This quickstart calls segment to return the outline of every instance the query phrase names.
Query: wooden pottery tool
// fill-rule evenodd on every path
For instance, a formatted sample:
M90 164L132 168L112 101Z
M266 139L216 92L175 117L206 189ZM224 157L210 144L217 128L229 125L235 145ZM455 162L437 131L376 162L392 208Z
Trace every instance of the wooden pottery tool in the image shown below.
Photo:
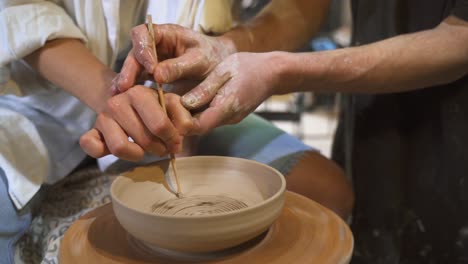
M178 198L182 198L182 193L180 185L180 181L177 172L175 155L172 153L170 153L170 159L173 172L174 176L175 176L177 188L176 195ZM153 29L152 16L148 14L147 17L147 28L151 38L152 47L156 60L157 58L157 53L154 41L154 33ZM157 86L157 90L158 94L159 102L163 109L164 113L168 114L167 113L165 103L163 90L160 84L156 82Z

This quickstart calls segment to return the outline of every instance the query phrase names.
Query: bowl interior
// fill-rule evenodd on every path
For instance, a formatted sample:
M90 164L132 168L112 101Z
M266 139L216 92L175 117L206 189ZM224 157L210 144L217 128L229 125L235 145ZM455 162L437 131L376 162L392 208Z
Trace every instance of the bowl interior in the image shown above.
M174 192L175 180L168 160L160 161L146 166L138 167L118 177L112 185L111 192L114 198L129 208L145 213L186 217L202 216L231 213L254 207L284 192L285 186L285 181L282 175L273 168L254 161L229 157L207 156L194 156L196 157L178 158L176 164L183 195L182 199L175 197Z

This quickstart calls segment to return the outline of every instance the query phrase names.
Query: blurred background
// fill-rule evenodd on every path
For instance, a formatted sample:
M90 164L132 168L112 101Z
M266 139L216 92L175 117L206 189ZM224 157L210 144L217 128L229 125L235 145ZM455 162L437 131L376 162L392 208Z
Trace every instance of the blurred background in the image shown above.
M296 136L312 147L317 148L325 156L330 157L332 142L337 123L338 115L340 108L340 94L332 93L316 93L306 92L280 96L273 96L257 108L256 113L271 121L276 125L286 131ZM299 51L316 51L331 50L349 46L351 39L351 22L350 1L344 0L333 0L331 4L329 14L319 33L307 43L309 44ZM256 14L269 1L265 0L243 0L238 8L240 9L239 16L240 21L245 20Z

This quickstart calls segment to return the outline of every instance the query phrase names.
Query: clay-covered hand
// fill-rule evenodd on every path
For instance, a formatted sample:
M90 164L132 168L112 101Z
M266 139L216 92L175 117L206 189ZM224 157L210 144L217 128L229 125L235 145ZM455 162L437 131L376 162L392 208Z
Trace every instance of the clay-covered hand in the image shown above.
M250 113L254 111L263 101L273 94L278 78L276 71L277 65L274 63L275 53L236 53L228 57L215 68L203 82L182 97L182 104L188 109L194 111L204 109L199 113L195 115L193 134L203 134L221 125L238 123Z
M140 25L132 29L132 34L133 48L126 58L120 74L116 77L113 88L116 93L125 91L131 87L140 79L147 79L148 75L159 83L170 83L180 79L185 79L200 80L206 77L215 67L219 63L226 57L235 52L235 47L222 37L210 37L180 26L171 24L166 24L162 25L154 25L154 43L152 41L146 26ZM157 51L157 59L153 51L153 44L154 44Z
M181 151L183 136L190 132L193 126L192 115L181 105L179 96L175 94L165 94L165 99L167 111L167 116L164 112L158 101L158 95L155 90L141 85L137 85L125 92L115 95L108 100L106 106L103 111L98 114L94 127L80 138L80 145L86 153L95 158L103 157L108 154L112 154L123 159L133 161L137 161L143 158L145 151L155 155L162 156L171 153L177 153Z

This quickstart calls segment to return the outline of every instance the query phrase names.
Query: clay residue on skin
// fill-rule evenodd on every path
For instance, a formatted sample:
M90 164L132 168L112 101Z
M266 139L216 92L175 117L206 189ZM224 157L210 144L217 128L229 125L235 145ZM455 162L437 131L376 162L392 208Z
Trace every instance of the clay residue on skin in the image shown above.
M154 68L154 63L157 63L157 54L152 54L154 53L153 49L154 41L149 34L149 32L145 32L143 33L138 31L133 34L138 35L137 40L138 38L138 43L133 43L135 47L133 49L137 51L134 54L137 58L140 63L143 62L143 64L145 68L148 72L153 72ZM143 30L147 30L146 28Z
M206 39L206 43L211 47L210 51L208 54L207 59L213 64L211 65L216 65L231 54L232 53L223 46L221 46L219 41L214 39L215 38L207 37Z
M242 104L241 103L239 91L240 86L238 83L242 81L236 78L239 71L240 63L238 54L235 54L230 57L229 64L220 65L221 71L225 71L229 72L231 77L230 79L231 85L225 85L219 89L217 94L214 100L214 104L221 105L225 105L224 110L226 116L232 115L238 113L242 113L249 110L250 106ZM252 89L251 92L256 93L255 89Z
M185 96L184 97L184 105L189 108L194 109L198 108L208 103L213 96L217 96L224 91L224 85L232 78L232 74L230 72L226 72L218 77L212 78L215 80L202 86L200 91L193 92Z
M220 76L217 80L217 84L213 87L217 89L216 99L217 103L223 103L223 99L229 97L230 95L235 93L237 89L237 85L225 85L227 81L237 82L235 78L238 74L240 65L238 55L234 54L227 60L221 63L218 67L217 72L223 72L223 74L217 74Z
M143 55L144 53L144 51L147 46L147 44L145 44L149 41L148 40L146 36L143 36L138 42L139 47L138 52L139 50L139 55Z
M184 96L183 99L183 105L188 108L191 109L196 109L199 103L202 99L203 98L201 94L199 93L190 93L190 95Z
M314 58L315 59L314 63L321 65L322 72L319 79L326 84L322 86L326 86L330 84L343 83L351 83L360 79L365 78L370 69L380 66L372 61L369 56L359 48L353 47L355 48L350 48L346 51L342 51L338 50L334 51L327 51L317 52ZM306 65L312 63L309 61L305 61Z
M342 79L342 82L346 82L355 80L365 78L370 69L375 68L379 66L378 64L372 64L373 59L369 59L368 55L363 54L355 60L352 56L348 56L345 54L342 55L344 56L338 59L341 59L341 64L337 64L340 70L333 72L344 72Z

